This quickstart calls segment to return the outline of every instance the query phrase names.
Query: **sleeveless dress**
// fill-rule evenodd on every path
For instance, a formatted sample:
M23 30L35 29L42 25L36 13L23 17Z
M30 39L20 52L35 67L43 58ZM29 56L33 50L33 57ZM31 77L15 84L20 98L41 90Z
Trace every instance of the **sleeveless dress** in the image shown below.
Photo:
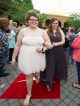
M46 51L46 81L49 83L53 83L54 76L55 77L57 77L62 80L67 80L68 75L67 70L67 65L66 58L64 50L62 46L56 46L51 49ZM49 34L49 36L51 43L56 42L60 42L61 40L62 39L60 34L56 35L55 36L51 34L50 36Z
M43 36L43 31L45 30L38 28L37 28L34 30L32 30L28 27L26 28L21 29L20 34L21 32L24 36L22 40L22 46L21 46L18 58L18 66L22 73L27 74L25 75L29 75L36 72L44 71L46 65L45 58L45 54L39 53L36 51L36 49L41 47L42 49L44 41Z
M67 69L67 65L66 58L63 47L61 46L57 46L53 47L53 48L46 51L46 68L44 72L41 72L41 80L45 79L46 80L46 84L52 87L52 86L54 83L53 82L54 78L59 78L61 80L67 80L68 74ZM49 36L51 43L56 42L60 42L61 40L62 39L60 34L53 36L55 35L51 34Z

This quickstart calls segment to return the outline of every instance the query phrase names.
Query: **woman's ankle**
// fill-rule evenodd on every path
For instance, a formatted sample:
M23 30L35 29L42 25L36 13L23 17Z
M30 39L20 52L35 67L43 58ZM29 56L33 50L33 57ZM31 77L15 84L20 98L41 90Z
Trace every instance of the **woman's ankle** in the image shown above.
M27 94L26 97L29 96L27 97L31 97L31 94Z
M31 97L31 93L27 93L27 95L25 95Z

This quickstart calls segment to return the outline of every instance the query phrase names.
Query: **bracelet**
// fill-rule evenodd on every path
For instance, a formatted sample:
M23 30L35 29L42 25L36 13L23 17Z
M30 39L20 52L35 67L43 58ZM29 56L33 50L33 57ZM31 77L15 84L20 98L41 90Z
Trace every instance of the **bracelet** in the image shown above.
M42 53L45 53L44 48L42 48Z

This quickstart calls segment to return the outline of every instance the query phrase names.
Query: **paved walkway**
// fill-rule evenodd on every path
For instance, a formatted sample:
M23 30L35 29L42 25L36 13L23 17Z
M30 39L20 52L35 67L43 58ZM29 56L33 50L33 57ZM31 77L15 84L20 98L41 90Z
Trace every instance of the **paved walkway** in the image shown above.
M80 106L80 90L78 89L73 88L72 86L72 82L76 80L77 80L76 70L75 63L74 64L69 66L68 75L69 75L68 80L67 82L61 81L61 98L59 99L40 99L42 100L36 99L37 100L33 99L31 100L30 105L31 106ZM19 70L17 68L15 69L12 68L11 65L7 64L6 67L8 73L9 71L10 75L6 77L0 78L0 84L1 84L5 83L6 85L6 86L0 89L0 95L3 94L3 93L10 85L19 74L21 72L15 70ZM23 106L23 100L21 99L22 100L14 99L0 99L0 106Z

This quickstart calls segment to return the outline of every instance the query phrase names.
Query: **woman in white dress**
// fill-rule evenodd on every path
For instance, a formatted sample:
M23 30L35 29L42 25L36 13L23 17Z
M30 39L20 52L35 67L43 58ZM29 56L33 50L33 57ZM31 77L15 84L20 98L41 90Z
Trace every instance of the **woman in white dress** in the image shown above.
M19 52L18 61L18 66L22 73L25 73L23 74L27 75L26 81L27 89L28 93L24 101L24 106L28 106L29 104L29 102L30 100L32 87L33 79L34 74L37 82L38 80L40 71L44 71L46 64L45 58L45 54L42 53L43 49L43 44L46 44L49 49L52 46L48 37L47 33L42 29L38 27L38 23L39 19L37 15L36 14L32 12L33 13L29 13L26 19L27 23L28 23L28 27L21 29L18 35L17 42L14 50L11 64L14 65L16 61L16 58Z

